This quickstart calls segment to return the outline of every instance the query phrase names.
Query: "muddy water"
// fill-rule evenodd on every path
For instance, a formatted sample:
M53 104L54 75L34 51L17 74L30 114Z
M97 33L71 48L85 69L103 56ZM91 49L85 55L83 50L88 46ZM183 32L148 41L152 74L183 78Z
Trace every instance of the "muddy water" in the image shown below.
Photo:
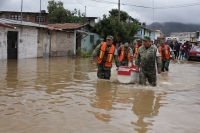
M5 60L0 62L0 132L27 133L45 132L46 133L123 133L167 133L171 132L176 133L196 133L200 131L200 96L200 62L196 61L188 62L184 60L173 61L170 65L170 71L158 75L158 86L153 88L148 85L144 87L134 84L127 85L118 83L115 68L112 69L112 76L110 81L98 80L96 76L96 65L89 62L89 59L73 59L65 57L58 57L60 58L39 59Z

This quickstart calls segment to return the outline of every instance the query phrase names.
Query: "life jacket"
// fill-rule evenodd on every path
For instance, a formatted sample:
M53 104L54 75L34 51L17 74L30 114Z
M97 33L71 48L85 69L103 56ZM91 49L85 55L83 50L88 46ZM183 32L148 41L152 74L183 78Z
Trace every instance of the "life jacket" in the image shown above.
M122 44L121 48L119 60L121 62L124 58L125 53L125 49L123 45ZM128 52L126 57L127 57L130 62L132 62L132 59L130 53L130 47L128 47Z
M112 67L112 62L114 54L115 48L116 47L112 44L110 47L108 54L107 52L107 57L105 62L105 66L108 67ZM101 46L99 55L97 59L97 63L100 64L102 61L104 57L107 45L105 41Z
M164 54L166 55L164 55L166 59L170 59L170 52L168 47L165 43L164 46ZM162 48L163 47L159 46L158 50L161 56L160 57L162 61L163 56L162 52Z
M136 58L138 51L138 50L140 46L137 44L136 44L134 48L134 53L133 57Z

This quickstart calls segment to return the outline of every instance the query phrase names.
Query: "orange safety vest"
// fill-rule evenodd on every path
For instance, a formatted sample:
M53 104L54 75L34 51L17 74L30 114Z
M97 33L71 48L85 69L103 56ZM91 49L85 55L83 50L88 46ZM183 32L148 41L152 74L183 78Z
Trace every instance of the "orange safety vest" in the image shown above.
M170 54L168 46L165 44L164 45L164 55L166 59L170 59ZM162 61L163 56L162 52L162 48L163 47L159 46L158 50L161 56L160 57Z
M108 53L107 58L105 64L106 67L112 67L112 62L114 54L115 48L116 47L112 44ZM102 61L103 60L106 49L107 44L105 43L107 42L104 42L101 47L100 50L100 51L99 55L97 59L97 63L100 64Z
M134 56L132 57L136 58L138 51L139 46L140 47L137 43L134 48Z
M124 54L125 50L124 51L124 46L122 45L119 59L120 63L124 58ZM132 62L132 57L131 59L130 50L128 46L129 51L128 49L128 52L127 57L130 62Z

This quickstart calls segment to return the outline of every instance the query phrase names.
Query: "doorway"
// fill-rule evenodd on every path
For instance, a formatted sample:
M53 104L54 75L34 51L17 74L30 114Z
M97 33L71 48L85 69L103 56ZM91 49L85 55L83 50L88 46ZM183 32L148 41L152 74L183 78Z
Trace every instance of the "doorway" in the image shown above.
M17 59L17 55L18 41L18 32L12 31L8 31L7 36L7 59Z

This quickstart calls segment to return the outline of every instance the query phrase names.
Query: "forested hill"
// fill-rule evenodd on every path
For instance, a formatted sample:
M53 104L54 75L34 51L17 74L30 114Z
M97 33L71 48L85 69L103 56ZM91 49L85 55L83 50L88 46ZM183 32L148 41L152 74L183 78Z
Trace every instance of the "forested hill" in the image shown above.
M147 25L147 28L152 30L154 29L158 30L162 30L162 32L163 32L165 36L170 36L170 33L173 32L195 32L200 30L200 24L187 24L175 22L165 22L163 23L155 22L149 25Z

